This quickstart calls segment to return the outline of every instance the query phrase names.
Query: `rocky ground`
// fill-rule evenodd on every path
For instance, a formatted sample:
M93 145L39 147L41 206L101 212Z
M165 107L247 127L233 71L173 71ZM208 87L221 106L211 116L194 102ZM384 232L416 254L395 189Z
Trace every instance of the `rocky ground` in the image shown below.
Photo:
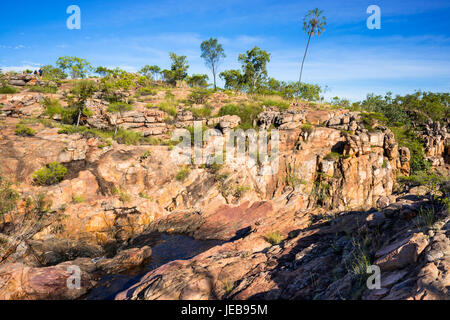
M238 161L215 167L196 165L181 167L171 160L172 147L164 143L128 145L112 141L107 144L99 137L79 133L61 132L60 118L45 116L42 102L45 96L64 101L63 85L56 94L31 93L26 90L12 95L0 95L0 151L2 176L7 177L21 196L17 210L5 216L0 226L0 299L81 299L106 275L114 275L147 264L153 251L146 239L155 233L180 234L199 240L222 240L219 244L189 259L172 261L144 273L139 281L116 295L116 299L448 299L450 284L450 218L446 204L450 190L448 182L432 187L398 188L397 176L410 174L409 149L398 147L393 133L386 127L365 128L358 112L305 104L293 104L287 111L266 105L255 121L260 128L278 128L280 133L279 171L274 175L257 175L259 163L249 161L245 166ZM88 128L113 130L116 124L165 142L176 129L192 125L195 119L224 132L238 126L242 120L236 116L217 117L217 110L231 98L222 93L216 93L209 98L213 111L210 117L199 119L181 105L175 117L155 107L164 93L162 92L136 103L133 110L112 116L105 111L108 105L99 96L87 101L93 114L83 123ZM424 133L425 149L435 168L447 172L450 158L448 129L431 122ZM60 183L49 186L35 185L32 176L35 171L56 160L67 168L67 174ZM381 288L371 290L366 287L367 267L374 264L381 268ZM81 289L72 289L67 286L71 265L81 269ZM33 136L19 136L14 131L20 122L36 131ZM189 89L173 89L176 97L187 96ZM233 98L242 102L248 99L244 94ZM185 174L182 179L177 178L183 169Z

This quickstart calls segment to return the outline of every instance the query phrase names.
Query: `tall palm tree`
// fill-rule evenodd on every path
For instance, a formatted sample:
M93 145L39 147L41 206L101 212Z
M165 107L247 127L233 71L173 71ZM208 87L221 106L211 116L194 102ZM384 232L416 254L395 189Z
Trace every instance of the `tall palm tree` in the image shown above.
M301 66L299 81L299 86L301 85L301 81L302 77L303 67L307 53L311 37L315 35L319 36L321 34L325 31L326 21L325 16L322 16L323 11L316 8L311 10L305 15L303 28L304 32L308 35L308 40L303 59Z

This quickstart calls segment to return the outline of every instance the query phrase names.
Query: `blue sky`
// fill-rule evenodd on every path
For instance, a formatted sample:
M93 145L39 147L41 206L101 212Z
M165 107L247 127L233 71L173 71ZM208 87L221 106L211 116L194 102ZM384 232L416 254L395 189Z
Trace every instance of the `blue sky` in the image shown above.
M20 5L9 0L2 3L0 15L0 66L3 70L35 68L42 64L53 64L59 56L72 55L86 58L95 66L118 66L133 72L146 64L156 64L166 69L169 65L168 51L173 51L187 56L190 64L189 73L210 73L200 58L200 42L211 37L217 37L223 45L227 55L220 69L239 68L237 56L256 45L271 53L271 61L268 66L269 75L281 80L297 80L301 61L307 39L302 30L302 19L308 10L318 7L323 10L328 22L324 35L312 39L304 70L303 81L330 87L325 97L339 96L355 100L364 98L370 91L381 95L390 90L395 94L403 94L421 90L440 92L448 92L450 87L450 0L428 1L405 0L401 1L364 1L308 0L286 1L282 0L242 1L175 1L169 0L153 1L76 1L33 1L21 0ZM66 29L67 7L74 4L81 8L81 30L70 30ZM369 30L366 25L368 5L378 5L381 9L381 30Z

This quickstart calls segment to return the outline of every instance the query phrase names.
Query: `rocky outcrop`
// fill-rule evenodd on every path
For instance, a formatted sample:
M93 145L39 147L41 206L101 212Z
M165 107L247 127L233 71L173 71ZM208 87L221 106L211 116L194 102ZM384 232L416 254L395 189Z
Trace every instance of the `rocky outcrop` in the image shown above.
M441 226L439 232L430 231L427 236L417 228L411 228L411 222L401 216L401 206L411 204L400 200L396 211L368 212L350 212L322 221L307 227L307 216L297 215L304 227L291 232L281 231L287 238L280 243L272 246L263 240L270 228L265 227L269 217L263 218L245 237L213 248L187 261L175 261L150 272L135 285L118 295L115 299L356 299L448 299L448 255L444 254L449 251L448 231L449 219L443 212L439 214L437 225ZM368 289L365 282L365 268L372 260L381 267L381 288ZM416 207L430 207L427 203L417 202ZM440 254L428 254L437 248ZM409 232L408 238L401 238ZM283 220L289 216L280 216Z
M432 166L437 167L442 167L450 163L450 131L449 133L450 128L448 124L445 126L438 122L434 122L430 120L421 134L424 141L424 149L426 158L431 162Z

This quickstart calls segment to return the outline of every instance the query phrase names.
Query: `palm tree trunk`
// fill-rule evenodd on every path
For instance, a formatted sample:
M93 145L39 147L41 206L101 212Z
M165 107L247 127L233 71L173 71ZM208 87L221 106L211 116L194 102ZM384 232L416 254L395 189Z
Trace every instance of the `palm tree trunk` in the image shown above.
M307 53L307 52L309 45L312 34L311 32L309 35L309 36L306 49L305 50L304 56L302 61L300 74L299 81L299 90L301 87L301 81L302 77L303 69L304 64ZM297 103L298 101L298 96L297 98Z

